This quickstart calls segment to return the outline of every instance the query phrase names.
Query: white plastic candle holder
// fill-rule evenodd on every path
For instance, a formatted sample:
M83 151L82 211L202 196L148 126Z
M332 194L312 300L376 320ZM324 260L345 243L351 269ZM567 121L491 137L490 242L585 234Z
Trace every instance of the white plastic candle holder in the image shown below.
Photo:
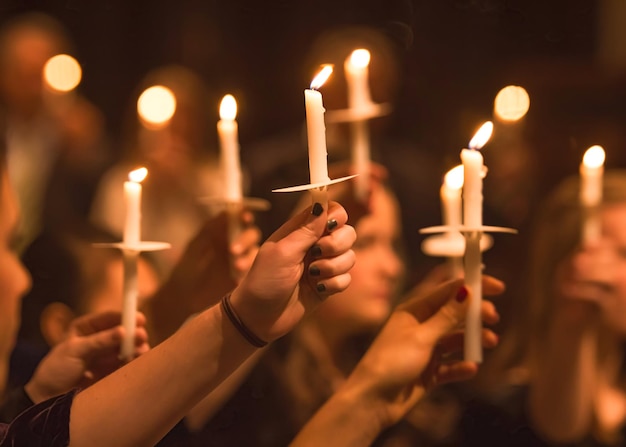
M391 114L392 108L390 103L375 103L371 103L357 108L351 108L332 110L328 110L326 113L326 121L329 123L342 123L369 120Z
M313 202L320 202L325 207L327 203L327 187L331 185L343 182L359 176L356 174L352 175L330 180L323 182L300 185L276 189L272 190L272 192L279 193L286 193L307 191L311 191Z

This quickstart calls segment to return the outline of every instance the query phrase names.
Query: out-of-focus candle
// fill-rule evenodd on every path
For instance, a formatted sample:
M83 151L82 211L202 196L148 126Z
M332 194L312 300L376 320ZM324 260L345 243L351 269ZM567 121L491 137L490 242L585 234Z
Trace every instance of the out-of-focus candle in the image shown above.
M582 236L584 244L596 241L601 237L601 224L597 210L602 200L603 174L604 169L605 153L604 149L598 145L594 145L585 152L580 168L580 201L585 213L585 218L583 223Z
M168 125L176 110L177 104L176 98L173 92L167 87L160 85L156 85L148 88L142 92L137 101L137 113L142 123L147 127L151 129L161 129Z
M480 247L482 220L482 204L483 200L482 189L484 165L480 150L489 139L493 130L492 122L485 122L470 141L469 148L461 150L461 159L463 163L464 171L463 200L463 222L465 227L474 230L465 232L466 243L464 261L465 284L471 294L472 298L466 319L465 344L465 360L482 363L482 324L480 312L482 297L482 257Z
M235 119L237 114L237 103L234 97L230 94L224 96L221 102L220 109L220 119L217 125L218 135L220 140L222 173L223 173L225 185L225 197L227 201L234 202L240 202L242 199L242 185L238 138L238 125Z
M324 183L330 180L328 175L326 139L325 129L323 100L321 94L318 90L328 78L333 70L332 66L326 65L313 80L309 89L305 89L305 102L307 129L310 182L311 184Z
M79 84L82 78L82 70L79 63L72 56L65 54L59 54L49 59L44 66L44 80L49 87L58 92L68 92L76 88Z
M126 213L123 240L125 245L137 245L141 240L141 202L142 188L141 183L145 178L147 174L147 169L142 167L129 173L129 180L124 183L124 198L126 206Z
M348 106L358 117L359 111L364 111L372 105L368 80L368 69L371 55L367 49L358 49L353 51L344 63L348 92ZM365 201L367 197L369 185L370 141L368 123L366 119L356 119L350 122L352 143L352 162L355 172L360 175L356 179L355 192L358 200Z
M462 224L462 213L461 192L463 185L464 166L459 165L447 172L440 190L441 205L442 213L442 222L444 226L457 227ZM461 277L463 273L462 260L461 256L448 256L448 262L450 274L453 278ZM450 231L447 235L453 235Z

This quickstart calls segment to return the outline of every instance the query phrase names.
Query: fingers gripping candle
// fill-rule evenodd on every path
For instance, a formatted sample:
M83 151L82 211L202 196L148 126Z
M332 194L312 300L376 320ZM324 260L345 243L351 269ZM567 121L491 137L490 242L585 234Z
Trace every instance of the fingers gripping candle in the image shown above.
M327 64L313 80L311 84L311 88L304 91L305 97L305 106L307 129L310 183L313 184L330 182L327 166L327 155L326 140L323 102L321 93L317 90L321 87L333 71L333 67ZM326 209L328 200L325 186L312 190L313 198L313 202L319 202Z
M484 171L483 158L480 150L489 139L493 130L492 122L485 122L469 143L469 149L461 150L461 158L464 169L463 200L463 223L467 230L465 234L466 242L464 264L465 283L471 294L471 301L467 316L465 336L465 360L477 362L482 362L482 354L481 341L482 325L480 313L482 296L482 259L480 245L482 221L482 204L483 200L482 187Z

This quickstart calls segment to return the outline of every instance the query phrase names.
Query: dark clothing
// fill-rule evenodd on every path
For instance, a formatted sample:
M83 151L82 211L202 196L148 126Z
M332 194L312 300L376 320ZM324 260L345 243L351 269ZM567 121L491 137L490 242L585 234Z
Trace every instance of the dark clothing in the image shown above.
M27 409L34 405L34 404L22 386L9 390L0 406L0 423L10 423L14 418Z
M14 419L10 425L0 423L0 447L66 447L69 443L69 423L71 404L77 391L73 391L66 394L56 397L33 406Z

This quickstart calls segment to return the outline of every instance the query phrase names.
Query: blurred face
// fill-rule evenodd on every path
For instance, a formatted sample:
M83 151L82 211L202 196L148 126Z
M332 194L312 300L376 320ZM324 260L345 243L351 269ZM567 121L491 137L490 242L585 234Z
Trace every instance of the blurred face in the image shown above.
M7 362L14 345L20 322L21 299L30 286L30 278L13 249L15 232L18 220L18 211L16 202L8 182L6 174L3 170L0 187L0 362ZM0 379L0 389L2 384Z
M608 325L613 329L621 334L626 335L626 204L618 204L616 205L611 205L603 209L602 214L603 232L613 246L615 251L611 267L606 270L610 275L611 280L610 284L614 291L610 299L605 300L604 304L605 308L604 314Z
M325 325L334 325L347 331L357 331L373 329L382 324L390 314L399 279L403 273L403 266L396 250L400 229L397 204L390 194L382 188L378 187L373 191L371 213L366 215L356 223L357 241L353 247L356 257L356 265L351 269L352 282L348 289L325 302L319 309L319 315L323 320Z

